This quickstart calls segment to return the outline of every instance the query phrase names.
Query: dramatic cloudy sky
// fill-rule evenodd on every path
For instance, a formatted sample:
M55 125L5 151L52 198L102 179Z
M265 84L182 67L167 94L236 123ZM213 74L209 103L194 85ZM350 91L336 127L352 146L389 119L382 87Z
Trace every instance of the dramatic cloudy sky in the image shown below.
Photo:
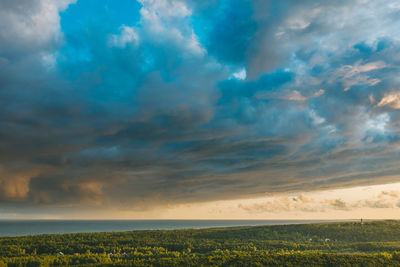
M111 218L238 218L276 218L352 216L392 217L400 211L400 5L397 0L302 0L46 0L0 0L0 217L5 218Z

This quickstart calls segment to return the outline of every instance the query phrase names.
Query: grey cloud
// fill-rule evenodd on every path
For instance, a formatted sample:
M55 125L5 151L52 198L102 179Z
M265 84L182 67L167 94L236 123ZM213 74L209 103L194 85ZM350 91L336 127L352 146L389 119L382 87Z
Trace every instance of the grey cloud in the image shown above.
M46 0L34 0L30 1L26 0L16 1L5 0L0 3L0 53L13 57L19 57L22 55L26 56L35 52L46 52L46 50L60 42L62 38L62 34L60 33L59 14L58 12L66 8L73 0L50 1Z
M0 31L1 68L0 73L0 148L0 188L2 203L32 203L43 206L102 206L145 207L175 203L248 197L264 193L349 186L387 182L388 176L400 173L396 165L400 117L395 107L396 102L397 74L399 43L386 30L388 19L384 14L394 15L392 10L381 8L377 11L386 19L376 25L362 25L370 16L362 11L389 2L381 1L359 4L354 1L333 4L315 1L252 2L257 8L249 19L257 24L255 35L246 48L243 59L228 60L228 54L220 58L194 37L191 26L187 21L190 12L177 1L172 1L180 8L177 15L166 6L148 5L141 13L150 12L134 26L129 26L136 37L112 44L108 41L120 35L88 27L87 46L91 48L91 62L79 62L61 57L52 70L40 54L52 55L60 44L58 11L67 7L67 1L60 5L44 1L24 2L24 8L8 0L0 4L22 21L14 22L5 16L0 19L0 25L11 25ZM45 23L54 22L52 28L43 28L43 39L29 40L34 35L12 37L18 33L15 29L33 14L41 14L44 2L52 8L51 17L43 18ZM243 208L271 212L278 210L315 210L303 196ZM200 15L216 3L199 3L191 1L189 6ZM249 77L242 81L231 78L232 71L242 67L248 69ZM335 209L347 209L348 205L339 199L325 204ZM353 47L366 40L372 52L367 53ZM360 205L383 207L385 203L369 202ZM30 30L35 33L43 21L37 21ZM381 36L391 40L390 44L382 45ZM362 5L355 17L348 13ZM31 43L33 48L24 50L27 43ZM25 53L31 56L14 58ZM377 102L371 103L371 94ZM24 166L20 171L14 166Z

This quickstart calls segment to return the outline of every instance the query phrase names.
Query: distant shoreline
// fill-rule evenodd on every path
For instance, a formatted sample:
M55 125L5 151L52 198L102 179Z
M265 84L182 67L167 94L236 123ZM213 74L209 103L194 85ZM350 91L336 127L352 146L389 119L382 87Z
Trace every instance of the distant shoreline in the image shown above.
M113 232L118 232L154 230L167 230L190 229L199 229L255 226L282 225L305 224L339 222L344 222L359 221L356 219L350 220L0 220L0 237L30 236L44 234L59 234Z

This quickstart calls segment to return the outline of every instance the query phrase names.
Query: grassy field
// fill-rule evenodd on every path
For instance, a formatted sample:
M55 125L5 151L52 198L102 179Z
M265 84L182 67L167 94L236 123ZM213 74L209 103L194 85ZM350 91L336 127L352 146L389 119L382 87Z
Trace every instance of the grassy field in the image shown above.
M141 231L106 233L91 233L29 236L23 237L6 237L0 238L0 266L53 266L57 265L90 266L400 266L400 221L370 221L362 225L358 222L330 223L295 225L222 228L157 231ZM65 255L58 255L60 251Z

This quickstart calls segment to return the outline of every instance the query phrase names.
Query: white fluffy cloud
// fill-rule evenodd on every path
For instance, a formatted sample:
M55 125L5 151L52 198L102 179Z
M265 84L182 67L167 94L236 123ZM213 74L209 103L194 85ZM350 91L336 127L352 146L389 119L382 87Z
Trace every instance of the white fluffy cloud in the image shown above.
M202 56L205 52L193 30L193 29L189 23L185 22L185 19L192 14L190 10L183 1L171 0L167 1L163 0L141 0L142 6L140 11L141 17L140 23L145 30L140 34L147 35L148 39L157 43L161 42L174 43L181 47L183 52L189 53L191 56L195 55Z
M20 55L26 53L30 53L33 51L40 51L57 43L62 39L62 35L60 31L60 21L59 12L77 0L22 0L18 1L8 0L0 1L0 52L4 54Z
M124 25L123 24L120 28L120 32L122 32L118 35L111 35L109 39L109 45L117 47L122 48L126 47L127 44L137 44L139 41L139 37L134 28Z

